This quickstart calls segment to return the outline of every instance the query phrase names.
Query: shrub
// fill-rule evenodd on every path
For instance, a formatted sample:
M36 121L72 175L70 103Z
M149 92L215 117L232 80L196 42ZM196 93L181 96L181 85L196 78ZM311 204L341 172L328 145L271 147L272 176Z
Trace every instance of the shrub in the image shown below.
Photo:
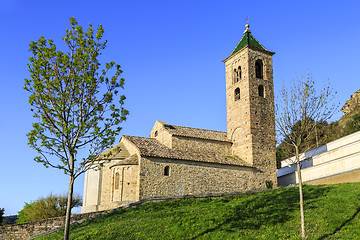
M42 197L35 201L34 202L26 203L23 209L18 212L18 217L17 223L21 223L41 220L49 218L56 217L65 216L66 212L66 207L67 195L54 195L50 194L50 195L46 197ZM76 195L73 198L71 209L78 206L81 206L82 202L80 196Z

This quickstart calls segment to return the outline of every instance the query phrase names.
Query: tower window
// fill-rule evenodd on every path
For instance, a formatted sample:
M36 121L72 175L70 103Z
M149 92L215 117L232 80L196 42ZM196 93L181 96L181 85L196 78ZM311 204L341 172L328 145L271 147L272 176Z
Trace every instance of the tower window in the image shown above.
M238 69L237 73L238 73L237 81L238 83L241 79L241 68L239 65Z
M158 135L158 131L155 131L154 136L157 137Z
M118 172L115 173L114 186L115 190L118 190L119 188L120 177Z
M234 94L235 92L234 99L236 101L240 99L240 89L238 88L236 88Z
M259 85L258 88L258 93L260 97L265 97L264 92L264 86L263 85Z
M239 82L241 79L241 68L240 66L236 69L235 67L234 72L234 83Z
M168 166L167 165L164 169L164 176L170 176L170 167Z
M238 75L237 70L235 67L234 72L233 83L236 83L237 81Z
M263 64L262 60L258 59L260 60L257 60L255 64L255 68L256 78L264 79L263 78Z

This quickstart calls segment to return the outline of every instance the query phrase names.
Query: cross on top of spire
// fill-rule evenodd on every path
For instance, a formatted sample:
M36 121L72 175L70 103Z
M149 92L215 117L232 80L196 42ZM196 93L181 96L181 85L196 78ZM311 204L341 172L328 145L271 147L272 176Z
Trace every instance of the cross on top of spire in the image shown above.
M248 32L251 33L251 30L249 28L250 24L249 26L249 16L246 17L246 22L247 22L245 26L246 28L244 32L244 34Z

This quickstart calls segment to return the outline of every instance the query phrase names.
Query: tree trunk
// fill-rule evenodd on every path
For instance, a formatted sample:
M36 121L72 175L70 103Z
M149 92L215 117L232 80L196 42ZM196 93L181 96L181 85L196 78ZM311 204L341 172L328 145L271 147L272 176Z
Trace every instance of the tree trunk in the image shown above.
M296 148L296 167L298 178L299 191L300 199L300 205L301 223L301 227L302 239L305 239L305 228L304 211L303 193L302 188L302 182L301 169L300 165L299 152L298 148Z
M69 180L69 187L67 200L66 211L65 225L64 234L64 240L68 240L69 238L70 223L71 213L71 207L73 192L74 176L70 175Z

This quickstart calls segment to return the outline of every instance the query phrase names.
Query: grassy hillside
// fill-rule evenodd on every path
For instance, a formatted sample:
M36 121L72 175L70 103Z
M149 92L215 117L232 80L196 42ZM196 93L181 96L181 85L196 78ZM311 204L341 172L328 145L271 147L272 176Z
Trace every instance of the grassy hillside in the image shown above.
M226 197L190 199L145 204L133 209L119 210L115 212L84 223L80 225L72 227L70 238L77 239L219 239L299 239L300 226L300 216L298 208L298 187L290 187L266 191L261 193L241 195L232 197ZM360 239L360 183L347 183L343 184L318 186L305 186L304 190L305 206L305 216L308 239ZM62 232L59 232L39 239L62 239Z

